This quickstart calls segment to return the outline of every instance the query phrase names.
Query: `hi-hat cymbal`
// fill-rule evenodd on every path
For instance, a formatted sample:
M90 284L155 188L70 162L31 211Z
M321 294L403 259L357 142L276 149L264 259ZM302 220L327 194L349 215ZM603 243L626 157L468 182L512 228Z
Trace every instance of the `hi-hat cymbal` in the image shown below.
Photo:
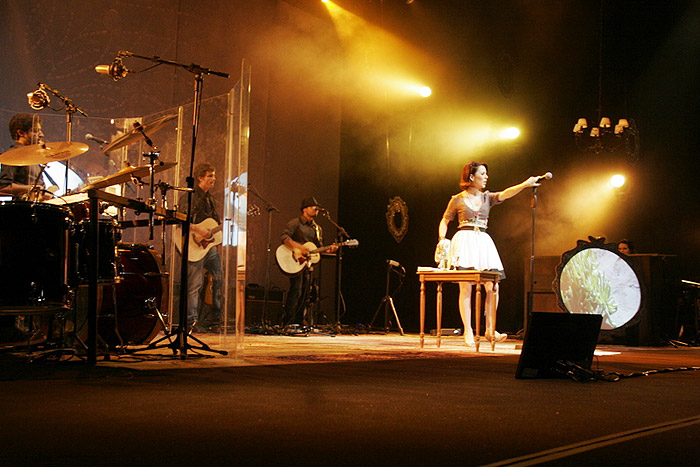
M97 181L83 187L80 191L83 192L92 189L98 189L105 188L110 186L127 182L135 178L142 178L149 175L150 165L144 166L130 166L122 169L118 172L112 175L103 178ZM154 167L154 172L157 173L174 167L178 163L174 162L161 162Z
M73 142L49 142L51 143L33 144L11 149L1 154L0 155L0 164L12 166L26 166L40 164L44 164L49 162L66 160L75 157L84 153L88 150L88 145L83 143Z
M143 137L141 131L135 128L128 132L113 141L101 150L106 153L123 147L130 144ZM141 125L146 135L152 134L161 129L164 125L177 117L178 115L174 114L159 118L150 122Z

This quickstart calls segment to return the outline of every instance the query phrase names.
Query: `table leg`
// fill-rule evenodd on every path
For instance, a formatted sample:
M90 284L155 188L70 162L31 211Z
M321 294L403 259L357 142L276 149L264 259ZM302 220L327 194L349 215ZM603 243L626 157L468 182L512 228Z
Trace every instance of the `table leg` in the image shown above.
M480 324L481 320L482 308L481 301L482 303L481 290L481 282L477 281L475 285L476 289L474 315L476 323L475 330L476 328L475 343L475 349L477 353L479 351L480 343Z
M437 296L436 301L437 299L436 310L436 329L437 343L437 347L440 348L441 344L441 331L442 309L442 282L437 282Z
M496 320L495 297L495 293L496 292L492 293L492 298L489 303L489 310L486 311L491 314L491 326L488 331L492 337L491 344L491 350L495 352L496 334L495 327ZM491 284L495 289L496 284L495 282Z
M420 347L423 348L424 346L424 335L425 313L425 283L424 276L420 274L420 304L419 308L420 330Z

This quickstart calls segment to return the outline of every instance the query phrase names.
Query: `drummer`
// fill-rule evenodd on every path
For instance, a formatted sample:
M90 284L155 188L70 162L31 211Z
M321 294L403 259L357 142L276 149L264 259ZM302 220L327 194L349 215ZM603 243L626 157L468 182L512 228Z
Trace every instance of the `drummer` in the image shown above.
M11 195L15 199L26 198L35 186L37 190L42 190L42 199L49 199L54 196L50 193L44 191L44 182L40 176L42 168L38 165L20 166L13 166L2 164L0 171L0 195ZM30 114L16 114L10 119L9 129L13 142L12 148L18 148L26 145L41 144L44 137L39 116Z

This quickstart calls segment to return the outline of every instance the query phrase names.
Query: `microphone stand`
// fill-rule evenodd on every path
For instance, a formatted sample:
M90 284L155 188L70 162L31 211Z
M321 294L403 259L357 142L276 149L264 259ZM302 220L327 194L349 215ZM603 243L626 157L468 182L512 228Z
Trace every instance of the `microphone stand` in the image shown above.
M73 115L76 111L86 117L88 116L86 112L74 105L71 99L63 96L58 90L53 89L45 84L39 83L40 88L48 90L63 102L66 113L66 141L70 143L72 140L72 125ZM64 162L66 167L65 174L65 185L64 194L69 192L68 191L69 165L70 167L69 159Z
M337 241L339 246L336 255L336 295L335 300L336 322L334 326L336 334L340 334L342 326L340 321L342 301L342 275L343 243L344 239L348 239L350 237L346 230L332 219L328 211L324 210L321 214L325 217L337 228Z
M266 265L265 286L261 320L261 325L263 332L272 329L267 319L267 307L269 299L270 276L271 260L271 232L272 216L273 212L281 212L275 206L258 193L253 186L249 185L248 190L262 201L267 204L268 220L267 242L266 259Z
M192 193L194 189L194 168L200 111L202 98L203 77L210 74L226 78L230 76L226 73L214 71L195 64L187 65L168 60L163 60L156 56L151 57L141 56L128 52L119 51L119 56L129 56L149 60L159 65L166 64L183 68L194 75L194 89L192 135L189 175L186 179L187 188L191 190L187 192L187 206L186 217L182 225L182 256L180 276L179 317L179 322L176 341L169 346L175 352L179 351L181 360L187 359L187 350L196 348L187 343L188 332L187 328L188 282L188 262L187 253L189 249L190 237ZM189 336L201 345L198 349L225 355L229 352L212 349L194 336Z
M203 70L196 70L195 77L193 111L192 140L189 175L186 179L186 187L193 190L187 192L187 207L186 218L182 226L182 236L183 240L182 251L179 314L178 336L174 345L180 353L180 357L183 361L187 356L187 350L195 347L187 343L188 331L187 314L188 296L188 255L190 239L190 228L192 216L192 194L194 190L194 172L195 154L201 103L201 92L203 84ZM227 355L227 351L215 351L194 336L189 336L200 344L200 349Z
M537 188L536 186L532 188L531 209L532 216L531 225L531 246L529 266L529 271L530 279L527 304L527 308L525 311L523 330L527 332L527 326L533 311L534 289L534 272L535 250L536 215L537 201L538 201L537 194Z

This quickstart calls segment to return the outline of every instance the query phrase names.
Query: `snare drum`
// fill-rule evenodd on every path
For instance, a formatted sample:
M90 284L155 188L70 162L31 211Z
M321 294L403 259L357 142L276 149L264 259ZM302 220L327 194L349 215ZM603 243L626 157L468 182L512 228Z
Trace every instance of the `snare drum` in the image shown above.
M87 193L76 193L78 194L67 195L55 198L45 201L45 203L64 207L70 210L75 220L78 221L89 219L89 198Z
M67 304L68 290L68 260L69 232L72 219L70 212L60 207L41 203L19 202L0 202L0 310L6 311L11 310L25 311L50 307L64 308Z

